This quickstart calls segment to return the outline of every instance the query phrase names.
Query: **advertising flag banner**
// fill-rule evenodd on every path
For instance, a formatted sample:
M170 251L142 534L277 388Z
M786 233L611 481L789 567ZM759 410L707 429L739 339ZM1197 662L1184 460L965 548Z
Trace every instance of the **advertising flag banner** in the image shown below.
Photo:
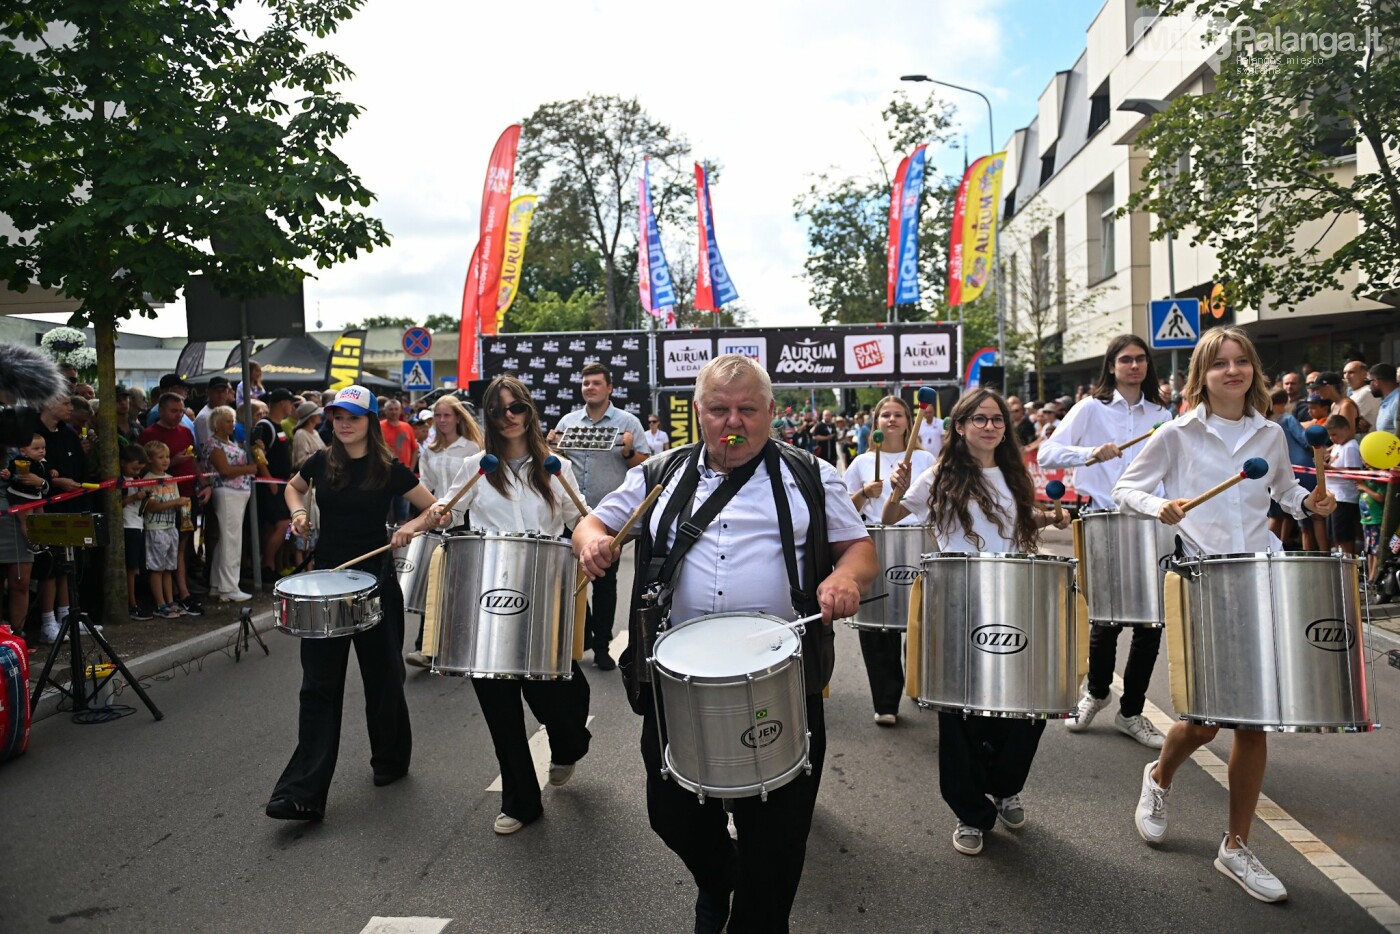
M330 353L328 371L330 382L329 389L335 391L360 383L363 354L368 334L367 329L353 329L346 331L335 340Z
M895 304L895 298L899 267L899 251L903 195L903 190L910 159L906 155L900 163L892 186L889 219L887 272L887 307L892 308Z
M495 334L497 329L496 312L515 162L521 128L517 123L504 130L493 151L483 189L477 261L478 318L482 334Z
M995 234L1000 205L1000 195L1006 156L1003 152L980 158L969 167L959 188L952 220L949 259L948 302L953 306L971 302L981 295L991 277L995 261Z
M667 329L676 327L674 309L676 297L660 238L659 231L652 206L649 179L649 158L644 160L644 172L640 182L639 199L639 244L644 246L639 252L639 289L643 308L655 317L662 319Z
M205 341L189 341L183 348L177 362L175 372L185 378L203 373L205 368L204 362L207 345Z
M895 304L913 304L919 302L918 261L918 243L919 207L925 171L925 160L926 146L920 145L910 156L902 187L901 199L897 277L895 295Z
M489 333L496 334L503 329L505 317L518 292L520 275L523 268L523 258L533 213L538 199L533 195L524 195L511 200L509 207L504 250L497 297L494 326Z
M736 289L729 277L717 244L706 170L701 164L695 163L694 168L696 178L699 256L697 267L697 288L694 306L696 310L713 312L739 297Z

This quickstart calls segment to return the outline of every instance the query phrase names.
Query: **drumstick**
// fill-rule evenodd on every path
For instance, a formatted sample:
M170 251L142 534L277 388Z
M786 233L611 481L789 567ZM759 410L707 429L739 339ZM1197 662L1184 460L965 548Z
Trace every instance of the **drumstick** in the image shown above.
M807 623L816 621L822 619L823 613L818 613L795 620L789 625L803 625ZM864 598L859 601L859 605L865 605L872 602L887 598L889 596L888 592ZM765 635L761 633L755 635Z
M932 423L934 412L931 406L939 401L936 390L931 387L920 387L916 395L921 414L926 422ZM908 428L909 436L906 440L906 448L903 459L906 464L911 461L914 448L918 441L917 420Z
M557 456L551 455L545 459L544 464L546 471L557 478L566 492L578 509L581 515L589 515L588 506L583 502L574 488L562 475L562 462Z
M883 443L884 437L884 432L878 429L872 432L871 439L875 455L874 479L875 483L880 481L881 455L880 447Z
M615 551L619 549L635 525L654 503L662 491L663 485L658 483L651 491L611 540L610 548ZM574 592L576 596L587 583L589 579L585 576Z
M450 514L453 507L478 480L484 475L495 471L499 465L499 460L495 455L487 454L482 457L477 474L470 478L460 491L445 504L445 511ZM392 542L365 553L338 566L334 570L345 570L351 566L387 551L395 547ZM428 530L422 530L412 534L409 541L423 534Z
M1314 425L1307 428L1305 432L1305 437L1308 444L1312 449L1317 479L1314 503L1317 499L1327 495L1325 472L1327 465L1327 450L1331 442L1324 426Z
M1052 501L1054 505L1055 515L1055 522L1059 523L1063 521L1063 512L1060 501L1066 492L1066 488L1062 481L1055 480L1047 482L1046 489L1046 494Z
M1142 441L1151 436L1162 423L1158 422L1153 425L1151 429L1118 445L1119 450L1121 451ZM1086 462L1086 466L1095 464L1099 462L1098 457L1092 457Z
M1183 512L1188 512L1204 502L1230 488L1246 479L1260 479L1268 473L1268 463L1262 458L1254 457L1246 460L1240 473L1221 483L1183 505Z

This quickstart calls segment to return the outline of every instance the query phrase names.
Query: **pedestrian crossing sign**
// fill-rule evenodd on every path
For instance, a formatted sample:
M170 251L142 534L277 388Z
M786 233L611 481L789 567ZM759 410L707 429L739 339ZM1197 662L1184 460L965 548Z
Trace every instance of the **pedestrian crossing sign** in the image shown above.
M402 384L405 391L429 391L434 388L433 377L433 360L424 358L411 358L402 360Z
M1192 297L1149 302L1150 340L1152 349L1194 348L1200 337L1200 301Z

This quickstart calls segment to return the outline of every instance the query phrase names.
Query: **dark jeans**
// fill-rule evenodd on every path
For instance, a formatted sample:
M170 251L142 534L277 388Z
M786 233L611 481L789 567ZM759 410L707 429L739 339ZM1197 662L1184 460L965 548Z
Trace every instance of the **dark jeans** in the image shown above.
M905 685L903 631L879 631L860 629L857 634L868 678L875 714L897 714Z
M324 808L338 757L345 684L350 647L354 647L364 686L366 718L371 748L371 767L376 775L396 775L407 771L411 759L412 739L408 708L403 689L405 671L401 650L404 632L402 595L394 575L380 574L380 595L383 618L380 624L346 637L299 640L303 678L300 694L298 745L274 789L273 797L286 797Z
M617 581L620 559L614 561L602 576L592 582L591 587L592 595L586 616L585 642L587 648L595 652L607 649L612 638L617 602Z
M1125 717L1141 715L1145 702L1145 695L1159 651L1163 629L1159 627L1135 626L1129 628L1133 630L1128 659L1124 673L1124 685L1119 711ZM1090 626L1088 690L1093 697L1100 699L1108 697L1116 663L1116 644L1124 626Z
M997 810L987 796L1003 798L1020 793L1024 786L1046 724L1045 720L967 716L955 713L939 712L939 778L942 797L962 823L986 831L996 824Z
M800 882L826 748L823 700L819 694L806 697L812 771L769 793L766 803L756 796L731 801L738 842L729 837L724 802L710 796L702 805L695 794L662 777L656 714L650 708L644 716L641 749L646 771L648 813L653 831L681 858L701 890L722 895L734 891L728 933L753 932L776 934L789 931L788 918Z
M502 776L502 812L525 823L538 819L542 812L541 795L526 731L522 701L528 704L534 716L547 730L552 762L562 765L575 763L587 753L591 736L586 727L590 696L589 684L575 661L570 681L540 681L505 679L473 679L472 683L491 735Z

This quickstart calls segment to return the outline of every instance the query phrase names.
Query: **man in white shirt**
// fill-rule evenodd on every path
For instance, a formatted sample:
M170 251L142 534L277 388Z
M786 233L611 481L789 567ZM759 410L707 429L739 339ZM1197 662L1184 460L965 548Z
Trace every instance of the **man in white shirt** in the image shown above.
M1356 426L1356 433L1359 437L1375 428L1380 408L1380 400L1371 393L1369 379L1369 369L1366 363L1360 360L1350 360L1343 368L1342 375L1347 387L1349 396L1359 411L1360 419Z
M1092 509L1116 509L1112 489L1142 444L1122 449L1118 445L1151 430L1155 424L1170 420L1170 414L1159 395L1159 382L1145 340L1127 333L1109 342L1100 376L1090 395L1075 404L1039 449L1038 464L1047 469L1074 468L1074 486L1080 495L1089 497ZM1119 711L1113 720L1116 728L1150 748L1161 748L1164 736L1142 715L1146 691L1160 647L1162 628L1134 625ZM1082 732L1110 701L1110 687L1116 663L1116 645L1124 627L1096 625L1090 628L1089 672L1079 703L1077 719L1065 722L1070 732Z
M826 747L822 689L835 662L832 620L852 615L877 572L875 550L834 466L768 438L775 411L768 373L746 357L728 353L712 360L697 377L696 400L703 443L679 447L655 462L629 471L624 484L578 524L572 541L587 575L595 580L617 561L609 540L642 503L649 484L662 485L664 493L637 526L638 589L634 593L634 611L653 564L652 549L670 549L692 541L667 585L654 581L661 605L668 605L671 627L707 614L763 612L787 619L820 611L823 620L808 624L802 637L811 771L768 793L766 801L756 796L731 801L738 842L730 840L723 803L712 795L703 802L660 774L660 728L645 685L629 682L634 708L644 716L641 747L646 769L648 814L653 828L689 869L698 887L696 932L743 931L785 932L801 874ZM709 522L699 515L711 496L731 496ZM622 657L624 676L640 662L634 643Z
M206 404L200 411L194 421L194 432L199 451L203 452L204 446L213 433L209 425L209 415L215 407L230 405L234 395L230 382L224 376L215 376L209 379L206 396Z

